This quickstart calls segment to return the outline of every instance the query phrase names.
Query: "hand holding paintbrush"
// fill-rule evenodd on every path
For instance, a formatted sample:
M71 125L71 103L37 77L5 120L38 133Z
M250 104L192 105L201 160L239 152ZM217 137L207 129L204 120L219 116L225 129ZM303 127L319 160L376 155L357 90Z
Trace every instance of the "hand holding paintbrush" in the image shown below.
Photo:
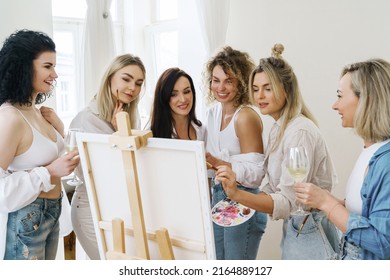
M111 123L115 130L117 130L116 114L123 111L123 103L121 102L119 98L119 94L118 90L116 90L116 94L115 107L114 105L112 116Z
M210 163L208 162L206 162L207 169L212 169L216 171L218 171L218 169ZM236 181L237 185L242 185L240 182Z

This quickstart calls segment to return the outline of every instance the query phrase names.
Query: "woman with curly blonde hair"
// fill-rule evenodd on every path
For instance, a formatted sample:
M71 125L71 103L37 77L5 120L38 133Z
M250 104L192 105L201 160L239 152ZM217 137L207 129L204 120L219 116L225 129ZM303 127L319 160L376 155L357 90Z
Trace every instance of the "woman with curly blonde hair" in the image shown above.
M217 102L207 111L206 126L207 130L206 161L215 168L222 165L229 165L237 174L237 180L241 182L240 189L249 193L258 193L264 175L263 168L263 162L262 121L257 112L251 107L248 88L249 75L255 66L248 54L232 48L228 46L224 48L207 62L205 77L209 99ZM244 223L233 227L224 227L220 225L214 224L214 233L217 259L256 259L261 238L265 230L267 219L265 213L257 212L251 218ZM220 182L212 179L212 206L227 197ZM213 171L210 170L210 177L214 176Z

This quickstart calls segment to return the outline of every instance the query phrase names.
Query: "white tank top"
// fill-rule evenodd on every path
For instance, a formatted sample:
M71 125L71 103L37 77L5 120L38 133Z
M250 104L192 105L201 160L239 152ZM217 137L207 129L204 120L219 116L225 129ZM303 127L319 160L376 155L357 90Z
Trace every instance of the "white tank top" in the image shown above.
M235 121L237 114L243 107L238 107L240 108L237 108L231 120L227 126L223 130L219 131L219 139L220 147L224 149L228 150L230 156L232 155L236 155L241 153L240 146L239 138L237 137L235 129Z
M223 160L228 160L227 157L241 153L239 140L236 134L235 127L235 121L237 114L244 106L241 106L237 108L231 120L226 128L221 131L220 129L222 121L222 106L219 102L212 107L208 110L207 115L206 121L207 133L207 139L206 150L215 156Z
M38 130L33 127L25 117L19 110L15 108L22 116L27 123L32 129L33 139L32 143L28 150L23 153L19 155L14 157L14 160L10 164L8 169L11 171L17 171L30 170L36 167L48 165L57 158L64 149L64 142L62 136L55 130L57 138L55 142L41 134Z

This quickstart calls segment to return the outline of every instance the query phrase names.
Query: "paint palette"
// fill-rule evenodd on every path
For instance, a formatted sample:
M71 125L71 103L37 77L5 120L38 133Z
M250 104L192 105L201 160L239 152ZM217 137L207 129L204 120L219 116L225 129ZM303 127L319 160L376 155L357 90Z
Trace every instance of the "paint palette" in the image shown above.
M250 219L255 213L255 210L254 210L239 203L231 200L227 198L219 202L213 207L211 211L212 217L213 222L220 226L226 227L230 227L238 225L243 223Z

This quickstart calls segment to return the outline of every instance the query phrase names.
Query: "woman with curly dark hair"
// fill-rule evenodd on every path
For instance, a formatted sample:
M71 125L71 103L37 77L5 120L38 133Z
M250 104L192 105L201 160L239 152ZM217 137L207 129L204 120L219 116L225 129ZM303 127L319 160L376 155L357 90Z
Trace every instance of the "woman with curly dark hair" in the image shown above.
M61 213L61 177L69 175L79 163L78 152L71 152L61 156L64 147L63 138L63 124L53 110L45 107L38 109L36 105L42 103L51 93L57 75L54 69L56 62L55 45L51 38L41 32L26 30L20 30L10 35L5 41L0 51L0 129L2 133L0 141L0 257L6 259L20 260L35 259L55 259L57 251L59 232L59 217Z

